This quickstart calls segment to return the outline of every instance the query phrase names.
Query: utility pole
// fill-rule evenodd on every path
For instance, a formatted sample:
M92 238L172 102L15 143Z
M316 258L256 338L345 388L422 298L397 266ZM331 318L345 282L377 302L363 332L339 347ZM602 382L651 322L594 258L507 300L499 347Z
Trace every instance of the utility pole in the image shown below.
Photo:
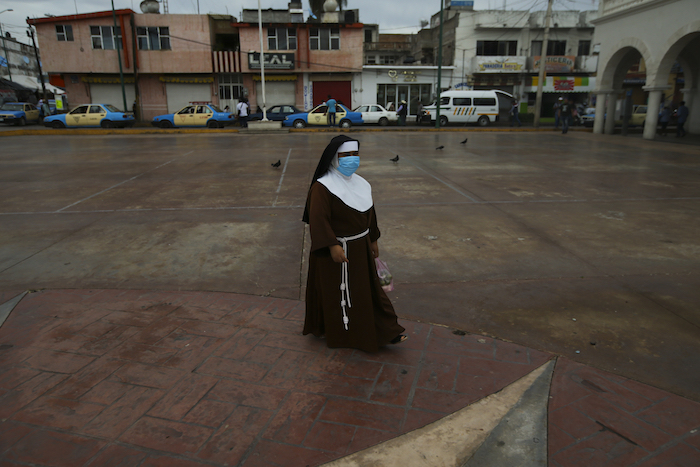
M35 56L39 70L39 75L42 88L42 95L44 100L46 101L47 97L45 83L43 75L43 71L39 57L38 49L35 41L34 30L30 27L28 32L27 30L27 35L31 38L34 50ZM8 68L9 70L9 65Z
M441 5L440 10L439 42L438 57L438 65L437 88L436 111L436 124L435 128L440 128L440 110L441 78L442 58L443 36L443 10L444 0L440 0Z
M113 18L114 28L114 40L117 51L118 61L119 64L120 80L122 91L123 100L124 108L124 112L128 112L128 107L127 105L123 73L120 48L121 42L117 40L117 36L116 32L117 30L117 26L116 15L114 7L114 0L111 1L112 7ZM122 30L122 35L124 32Z
M265 83L264 53L262 26L261 2L258 0L259 37L260 41L260 53L261 75L262 99L262 103L263 117L262 121L268 121L266 114L266 106Z
M546 61L548 44L549 30L551 20L553 0L548 0L548 6L546 14L544 34L541 54L540 59L537 91L536 96L536 101L534 121L534 127L539 128L541 112L543 87L546 76Z

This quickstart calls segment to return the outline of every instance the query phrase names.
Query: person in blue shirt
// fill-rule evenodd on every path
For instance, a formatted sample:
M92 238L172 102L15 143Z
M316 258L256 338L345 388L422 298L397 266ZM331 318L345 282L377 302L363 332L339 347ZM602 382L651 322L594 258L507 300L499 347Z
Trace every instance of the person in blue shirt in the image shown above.
M328 109L328 122L329 126L334 127L336 124L336 104L337 104L336 100L331 97L331 95L328 95L328 99L326 102Z

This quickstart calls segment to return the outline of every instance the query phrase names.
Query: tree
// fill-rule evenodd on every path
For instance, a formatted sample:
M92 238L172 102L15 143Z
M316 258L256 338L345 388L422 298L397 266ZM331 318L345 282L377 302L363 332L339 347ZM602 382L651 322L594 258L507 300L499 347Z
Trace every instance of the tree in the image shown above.
M326 0L309 0L309 5L312 13L319 19L324 12L323 7ZM336 0L339 6L339 9L342 11L345 6L347 6L347 0Z

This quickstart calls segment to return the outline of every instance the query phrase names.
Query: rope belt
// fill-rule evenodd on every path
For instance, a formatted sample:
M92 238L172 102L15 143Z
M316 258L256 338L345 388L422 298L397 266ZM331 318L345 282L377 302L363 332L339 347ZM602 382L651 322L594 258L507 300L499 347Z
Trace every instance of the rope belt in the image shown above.
M343 317L343 321L345 330L348 330L349 319L346 312L346 307L352 307L350 297L348 275L348 263L344 261L341 265L341 283L340 287L341 293L341 305ZM347 247L347 242L362 238L369 234L369 228L365 231L356 235L348 237L336 237L339 242L340 240L346 258L348 254Z

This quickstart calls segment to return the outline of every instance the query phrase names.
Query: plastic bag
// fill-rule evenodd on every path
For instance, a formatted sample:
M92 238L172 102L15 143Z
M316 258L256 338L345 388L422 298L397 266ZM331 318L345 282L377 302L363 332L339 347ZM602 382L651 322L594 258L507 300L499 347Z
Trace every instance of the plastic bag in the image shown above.
M386 263L378 258L375 258L377 272L382 289L386 292L394 291L393 278L390 272Z

